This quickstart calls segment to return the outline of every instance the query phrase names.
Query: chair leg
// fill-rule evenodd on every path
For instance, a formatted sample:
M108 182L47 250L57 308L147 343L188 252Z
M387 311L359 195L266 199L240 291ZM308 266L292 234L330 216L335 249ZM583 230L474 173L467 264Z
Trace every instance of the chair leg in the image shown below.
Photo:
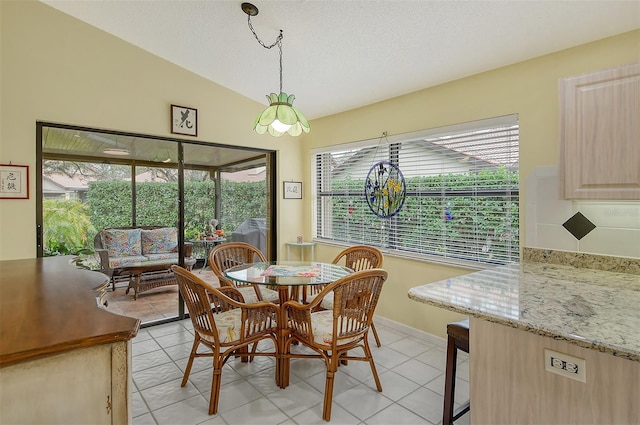
M447 354L445 376L444 403L442 425L451 425L453 421L454 396L455 388L456 363L457 361L457 349L455 345L455 341L453 337L449 335L447 346Z
M364 340L364 347L365 355L370 365L371 369L376 385L378 391L381 392L383 391L379 378L373 357L371 353L368 341Z
M331 359L327 365L327 369L326 378L324 399L323 410L323 419L326 421L330 421L331 414L332 400L333 391L334 383L334 378L339 361L339 357L332 353Z
M378 347L381 347L381 343L374 323L372 321L371 325L371 329L373 333L376 343Z
M197 351L197 348L200 342L200 339L197 333L196 334L190 355L183 377L181 384L181 388L185 386L188 380L193 363L194 358Z
M209 407L209 415L216 414L218 410L219 399L221 384L221 379L222 369L221 365L217 365L217 358L214 362L214 367L212 379L211 392Z

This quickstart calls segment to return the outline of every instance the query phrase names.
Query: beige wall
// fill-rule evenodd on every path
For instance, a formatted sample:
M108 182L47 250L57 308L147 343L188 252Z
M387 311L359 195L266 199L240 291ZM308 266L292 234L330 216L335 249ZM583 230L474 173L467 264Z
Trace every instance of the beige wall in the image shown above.
M557 80L562 77L640 60L640 30L456 81L334 116L313 120L311 133L300 139L276 139L255 135L251 129L252 119L265 106L256 103L40 3L29 1L0 1L1 45L0 92L0 163L26 164L31 167L31 194L35 189L35 122L40 120L165 136L169 136L169 104L174 103L197 108L199 113L199 141L278 149L278 191L282 180L303 180L304 202L279 200L279 240L281 245L301 233L307 240L311 235L311 213L309 152L311 148L379 137L384 130L391 135L513 113L519 113L521 138L521 175L528 175L536 166L558 164ZM377 313L382 316L442 336L445 322L461 316L411 301L406 294L410 287L469 272L469 270L386 256L384 266L391 273ZM27 200L0 200L0 260L35 257L35 199ZM316 259L330 260L340 251L336 246L318 245Z
M265 106L211 82L39 2L2 0L0 4L1 42L0 162L30 166L30 200L0 200L0 260L36 257L35 203L36 120L171 137L169 111L171 103L198 108L199 126L198 137L189 139L210 142L278 150L278 179L301 180L300 140L284 136L278 139L255 134L252 129L253 119ZM289 203L285 213L280 215L281 242L293 239L302 232L302 223L289 218L302 215L302 203ZM280 180L277 186L280 192L282 184Z
M510 66L490 71L330 117L314 120L312 132L304 137L306 157L313 148L362 140L379 138L384 130L391 135L516 113L520 115L520 176L527 176L538 166L558 164L559 155L558 136L558 82L560 78L627 63L640 61L640 31L637 30ZM390 277L384 289L377 313L387 318L413 326L438 335L444 335L445 323L456 316L444 310L411 301L406 295L409 288L467 272L466 270L395 258L386 255L384 266L389 272ZM527 194L521 180L521 245L526 246L523 229L526 222L524 207ZM331 259L338 251L335 247L318 246L319 259ZM303 228L311 229L311 200L307 201L304 217L308 220ZM303 160L306 176L310 175L310 160ZM305 186L306 194L311 188Z

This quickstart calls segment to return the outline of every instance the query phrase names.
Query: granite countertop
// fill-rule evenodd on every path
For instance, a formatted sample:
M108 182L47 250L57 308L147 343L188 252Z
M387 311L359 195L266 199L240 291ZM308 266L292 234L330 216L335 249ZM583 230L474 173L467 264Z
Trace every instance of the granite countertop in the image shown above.
M564 265L526 261L522 263L501 266L433 283L411 288L408 295L411 299L541 335L565 340L583 347L594 349L640 362L640 275L636 274L588 269Z

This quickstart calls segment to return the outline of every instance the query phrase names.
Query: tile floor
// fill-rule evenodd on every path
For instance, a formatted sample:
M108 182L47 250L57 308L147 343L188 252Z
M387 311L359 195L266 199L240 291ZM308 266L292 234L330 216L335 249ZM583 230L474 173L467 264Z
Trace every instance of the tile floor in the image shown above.
M211 378L210 359L196 359L187 385L181 389L180 384L193 340L193 331L190 319L142 329L132 343L133 363L133 424L225 424L230 425L243 424L323 424L322 409L325 374L323 361L314 359L292 359L290 385L285 389L277 388L274 379L275 364L271 357L256 358L252 364L241 363L240 359L231 359L223 370L219 412L215 415L208 415ZM375 322L383 345L379 349L371 336L371 347L383 388L383 393L377 392L368 363L351 361L348 366L340 367L335 379L331 423L364 425L385 424L441 424L443 400L445 353L445 340L380 318ZM455 401L463 402L468 399L468 355L460 352ZM466 413L457 423L468 424L470 414Z

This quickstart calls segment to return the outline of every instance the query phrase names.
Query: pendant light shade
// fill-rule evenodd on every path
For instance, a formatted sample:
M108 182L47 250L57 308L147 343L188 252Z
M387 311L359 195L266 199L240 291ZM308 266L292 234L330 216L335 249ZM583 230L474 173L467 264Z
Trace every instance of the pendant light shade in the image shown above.
M271 136L278 137L286 133L292 136L299 136L303 132L308 133L310 130L310 126L307 120L299 110L292 106L293 101L295 98L294 94L288 95L283 92L279 95L272 93L266 97L270 105L254 120L254 130L259 134L263 134L267 131Z

